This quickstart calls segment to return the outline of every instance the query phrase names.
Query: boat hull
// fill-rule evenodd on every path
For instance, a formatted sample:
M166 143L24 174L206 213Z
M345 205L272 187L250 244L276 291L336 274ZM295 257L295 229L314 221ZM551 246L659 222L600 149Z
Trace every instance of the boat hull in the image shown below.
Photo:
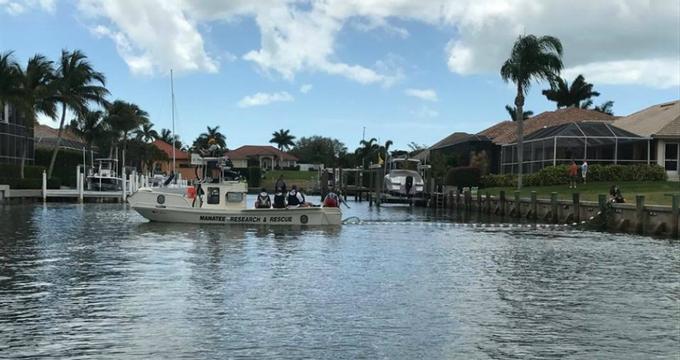
M340 208L322 208L318 207L304 208L274 209L213 210L193 208L183 208L147 205L133 205L133 209L150 221L161 222L205 224L219 224L223 225L238 224L269 225L299 225L308 226L331 225L340 225L342 221Z

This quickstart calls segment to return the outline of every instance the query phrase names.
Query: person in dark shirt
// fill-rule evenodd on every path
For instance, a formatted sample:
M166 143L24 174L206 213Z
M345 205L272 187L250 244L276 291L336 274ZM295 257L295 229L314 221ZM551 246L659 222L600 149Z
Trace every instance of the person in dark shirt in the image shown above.
M287 186L283 178L283 175L280 175L275 183L275 193L281 192L283 194L287 193Z

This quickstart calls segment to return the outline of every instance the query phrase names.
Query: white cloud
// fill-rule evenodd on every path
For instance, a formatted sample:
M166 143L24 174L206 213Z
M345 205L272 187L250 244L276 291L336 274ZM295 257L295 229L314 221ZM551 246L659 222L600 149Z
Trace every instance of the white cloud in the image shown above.
M436 91L432 89L418 89L410 88L403 91L406 95L419 98L423 100L436 102L437 100L438 102L438 97Z
M237 22L244 18L253 18L260 32L260 44L242 57L264 71L292 80L298 72L320 72L344 77L362 84L378 84L389 86L403 76L399 68L380 68L377 60L374 65L354 63L341 58L337 51L337 35L349 26L362 32L384 31L402 37L409 37L409 32L395 23L412 21L425 23L440 29L455 29L455 36L442 46L443 55L450 71L459 74L497 73L518 34L554 35L561 39L565 50L564 61L567 75L574 69L590 70L589 80L597 77L602 84L641 84L659 87L680 86L674 62L680 52L680 3L676 0L599 0L544 1L526 0L281 0L205 0L201 1L181 0L79 0L79 10L93 19L92 28L103 26L109 30L105 35L113 40L132 71L143 73L165 71L171 67L181 71L217 71L217 57L208 54L198 25L214 22ZM54 9L54 0L0 0L0 6L9 12L20 13L32 8ZM615 65L617 71L607 71L609 65Z
M589 82L620 85L639 84L662 88L667 88L680 85L680 57L676 58L667 58L647 60L629 60L598 62L581 65L566 69L563 71L562 75L569 79L574 78L579 74L583 74Z
M259 92L253 95L247 96L243 98L239 101L237 105L242 108L267 105L274 102L286 102L293 101L294 97L287 92L283 91L285 92L267 93Z
M312 90L313 86L312 84L303 84L300 88L300 90L299 91L304 94L305 94Z
M93 26L93 33L111 38L114 42L120 55L126 62L133 73L142 74L165 73L171 69L179 72L192 71L216 72L218 68L217 62L205 52L202 36L196 28L195 22L186 15L177 1L145 1L123 0L114 1L98 0L80 0L79 5L80 11L99 25Z
M499 72L500 65L509 55L512 44L519 34L553 35L561 39L564 49L565 76L572 77L581 72L592 82L599 84L638 84L656 87L680 86L680 72L677 61L680 50L680 23L678 19L680 3L674 0L647 1L639 0L593 2L585 0L535 2L526 0L515 0L507 3L508 7L493 3L481 2L455 12L444 21L455 25L459 33L458 37L450 41L445 48L448 66L451 71L462 75Z
M49 13L54 13L56 8L55 0L12 0L14 1L6 0L0 0L0 8L4 8L7 13L12 16L17 16L22 14L30 10L43 10Z
M435 118L439 116L439 112L427 106L422 106L421 108L416 111L411 112L412 115L418 118L425 119L430 119Z

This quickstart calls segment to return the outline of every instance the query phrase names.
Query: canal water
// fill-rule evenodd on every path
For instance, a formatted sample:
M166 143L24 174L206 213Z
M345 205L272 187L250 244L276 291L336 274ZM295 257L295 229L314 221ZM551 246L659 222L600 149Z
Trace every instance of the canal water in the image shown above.
M84 358L117 359L269 358L508 359L582 358L605 359L678 358L680 346L680 249L675 241L583 231L571 228L479 226L456 223L450 217L435 217L425 210L400 207L369 209L366 203L350 203L342 217L357 216L363 222L335 228L228 227L150 223L121 204L0 205L0 358Z

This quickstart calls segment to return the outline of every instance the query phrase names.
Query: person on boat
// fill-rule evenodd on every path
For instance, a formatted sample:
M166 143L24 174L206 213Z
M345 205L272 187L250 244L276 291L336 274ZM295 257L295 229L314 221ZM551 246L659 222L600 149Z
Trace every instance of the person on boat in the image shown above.
M305 196L302 192L298 190L296 185L293 185L291 189L288 193L287 200L289 208L294 207L308 207L312 205L305 201Z
M283 178L283 176L281 173L275 183L275 191L276 193L280 192L284 195L287 191L287 186Z
M323 207L340 207L340 204L342 200L333 190L330 190L323 200Z
M255 208L261 209L264 208L271 208L272 204L271 199L265 188L262 188L260 193L259 193L255 203Z
M277 189L274 195L273 208L286 208L286 198L283 192L282 192Z

